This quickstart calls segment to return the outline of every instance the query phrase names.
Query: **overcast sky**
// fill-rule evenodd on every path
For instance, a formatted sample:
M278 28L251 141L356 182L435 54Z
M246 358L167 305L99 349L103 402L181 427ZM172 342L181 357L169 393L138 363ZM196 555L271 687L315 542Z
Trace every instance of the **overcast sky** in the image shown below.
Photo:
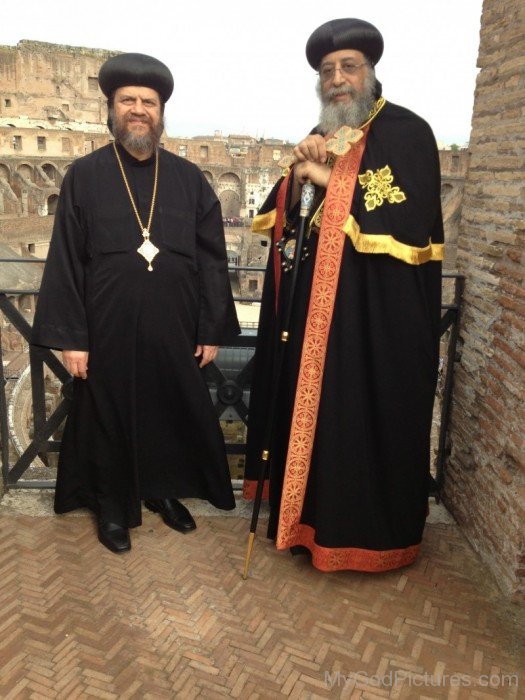
M192 136L221 130L224 135L240 133L298 141L317 122L318 102L315 93L316 76L306 61L304 48L311 31L327 20L351 15L373 22L385 37L385 52L376 70L386 99L410 108L429 121L439 142L465 144L469 139L474 92L482 0L375 0L369 4L337 0L261 0L238 2L227 0L168 0L90 0L78 3L71 0L24 0L17 6L2 0L0 6L9 5L10 20L5 15L0 27L0 44L15 45L22 39L151 54L165 62L174 73L175 89L166 109L167 129L169 136Z

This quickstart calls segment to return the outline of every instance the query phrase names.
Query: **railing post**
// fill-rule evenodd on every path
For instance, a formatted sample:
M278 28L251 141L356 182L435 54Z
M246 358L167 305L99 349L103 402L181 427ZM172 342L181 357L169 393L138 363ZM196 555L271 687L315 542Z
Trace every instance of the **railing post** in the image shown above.
M0 325L0 428L1 450L3 487L6 491L8 487L8 477L10 465L9 462L9 433L7 413L7 403L5 387L6 383L3 365L2 330Z
M33 411L33 436L39 435L43 430L46 420L46 407L45 392L44 369L44 364L41 351L34 346L30 345L29 349L32 399ZM37 446L40 450L40 446Z
M454 368L456 360L457 343L459 336L459 327L461 303L463 293L464 279L461 275L455 275L453 314L454 316L450 333L447 352L447 361L444 387L442 400L438 448L436 463L436 474L435 481L437 490L436 499L439 500L444 481L444 465L446 457L448 428L451 406L453 384Z

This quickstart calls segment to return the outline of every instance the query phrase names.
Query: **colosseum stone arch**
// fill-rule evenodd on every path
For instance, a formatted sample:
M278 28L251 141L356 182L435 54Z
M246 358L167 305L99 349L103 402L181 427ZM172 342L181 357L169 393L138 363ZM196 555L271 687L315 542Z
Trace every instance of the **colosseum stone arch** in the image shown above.
M23 163L18 166L17 171L20 175L29 180L34 182L34 169L29 163Z
M232 172L228 172L220 175L218 179L218 191L220 192L224 190L232 190L240 195L241 187L241 181L239 176Z
M2 163L0 163L0 178L5 179L8 183L10 180L10 168L6 165Z
M59 174L58 168L52 163L47 162L47 163L42 164L42 169L45 173L49 179L58 184Z
M222 214L223 218L240 217L240 196L237 192L227 189L219 193L219 199L221 204Z
M47 214L50 215L54 215L56 212L57 205L58 201L58 197L59 198L57 194L53 194L48 197L47 202Z

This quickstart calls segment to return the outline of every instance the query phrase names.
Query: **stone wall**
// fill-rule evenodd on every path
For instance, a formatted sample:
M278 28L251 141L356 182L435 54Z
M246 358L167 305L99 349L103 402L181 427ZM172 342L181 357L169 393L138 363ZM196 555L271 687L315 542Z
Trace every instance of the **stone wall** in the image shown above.
M455 151L449 150L439 150L441 177L441 194L445 239L445 255L443 267L444 271L455 271L457 264L457 244L465 178L470 156L470 151L466 149L459 149Z
M0 242L5 243L16 253L24 257L30 255L46 258L54 221L54 216L29 216L25 218L18 218L0 221Z
M525 329L524 254L525 148L525 7L521 0L484 0L478 64L481 70L477 81L470 147L471 156L466 180L458 245L458 270L467 277L461 325L462 352L455 380L451 432L451 452L447 467L445 500L468 538L490 569L504 592L516 600L525 598L525 468L523 428L525 421L524 405Z
M15 158L19 160L31 158L46 159L64 158L70 161L74 158L84 155L108 143L109 137L106 127L100 127L100 133L80 130L81 124L75 124L75 130L72 129L72 122L52 125L47 124L42 120L38 127L36 119L34 125L19 119L13 119L14 127L0 122L0 159Z
M34 41L21 40L17 46L0 46L0 82L2 89L0 104L0 117L23 116L29 118L44 119L64 122L71 121L103 124L105 120L105 99L98 87L97 79L99 68L106 59L118 52L80 47L73 47Z

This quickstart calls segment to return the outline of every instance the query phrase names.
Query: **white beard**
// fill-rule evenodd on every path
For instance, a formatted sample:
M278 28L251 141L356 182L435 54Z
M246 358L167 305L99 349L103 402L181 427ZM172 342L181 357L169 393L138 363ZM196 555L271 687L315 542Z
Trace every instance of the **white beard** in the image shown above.
M333 133L343 126L357 128L365 122L375 102L375 75L374 70L369 68L364 83L362 91L358 92L354 87L347 85L337 88L332 88L323 94L319 80L317 84L317 92L322 104L319 119L319 128L325 135ZM351 102L344 103L331 101L333 97L340 94L349 94L352 98Z

